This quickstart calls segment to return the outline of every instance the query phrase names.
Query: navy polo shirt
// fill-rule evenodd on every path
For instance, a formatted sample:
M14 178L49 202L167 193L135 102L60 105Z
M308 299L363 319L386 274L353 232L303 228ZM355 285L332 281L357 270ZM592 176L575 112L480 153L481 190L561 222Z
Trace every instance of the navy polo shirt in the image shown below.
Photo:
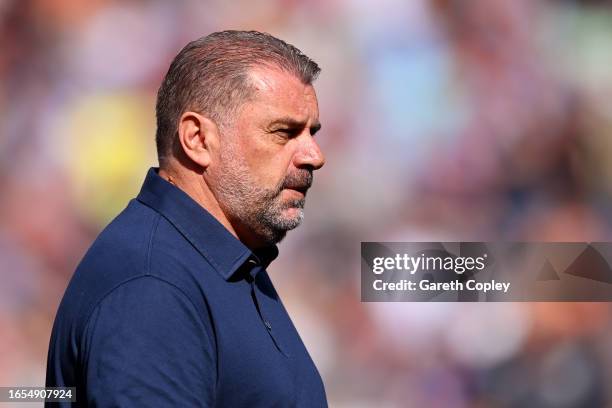
M255 253L248 249L203 208L181 190L161 178L155 169L150 169L140 193L100 234L79 265L70 282L59 307L53 328L48 355L46 386L76 386L77 406L117 407L327 407L324 387L319 374L301 340L267 274L266 267L279 254L275 246Z

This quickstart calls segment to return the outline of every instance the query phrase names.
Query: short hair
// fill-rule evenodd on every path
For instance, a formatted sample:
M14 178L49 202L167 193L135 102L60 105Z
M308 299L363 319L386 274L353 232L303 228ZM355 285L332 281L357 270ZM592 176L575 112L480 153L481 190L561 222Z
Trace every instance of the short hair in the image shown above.
M259 66L278 68L298 78L305 84L312 84L320 72L319 66L295 47L269 34L256 31L242 31L228 30L210 34L187 44L173 60L157 93L156 112L157 123L156 138L157 153L161 167L167 155L172 154L178 140L177 134L178 122L183 113L190 110L205 114L221 126L225 125L230 115L237 112L238 108L252 96L252 86L249 80L249 73L252 68Z

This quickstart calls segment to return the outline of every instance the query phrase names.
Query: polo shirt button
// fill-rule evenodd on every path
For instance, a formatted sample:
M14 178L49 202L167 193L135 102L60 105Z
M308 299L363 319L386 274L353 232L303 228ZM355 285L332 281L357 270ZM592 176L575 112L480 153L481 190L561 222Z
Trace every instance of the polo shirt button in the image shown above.
M270 330L272 329L272 327L269 321L264 321L264 323L267 329Z

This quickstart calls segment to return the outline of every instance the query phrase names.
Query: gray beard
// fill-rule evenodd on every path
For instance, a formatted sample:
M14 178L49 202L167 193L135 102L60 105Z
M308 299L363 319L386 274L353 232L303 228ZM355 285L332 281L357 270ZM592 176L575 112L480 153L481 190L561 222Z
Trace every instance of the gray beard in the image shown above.
M293 229L300 225L304 217L305 198L281 202L281 193L286 187L310 186L312 182L312 171L301 169L299 173L288 175L273 189L268 189L257 186L248 170L241 161L236 159L234 154L229 153L228 157L222 157L223 166L220 170L214 192L223 211L232 223L239 223L260 236L264 245L272 245L281 241L289 230ZM299 208L298 215L290 217L283 215L283 211L290 208Z

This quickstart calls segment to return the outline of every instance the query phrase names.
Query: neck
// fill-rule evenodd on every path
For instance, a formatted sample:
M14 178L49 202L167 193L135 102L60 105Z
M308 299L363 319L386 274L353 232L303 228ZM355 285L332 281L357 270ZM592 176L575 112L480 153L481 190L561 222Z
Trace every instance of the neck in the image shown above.
M180 171L176 171L171 167L160 168L158 172L159 176L163 178L183 191L205 209L233 235L238 239L240 239L236 230L222 210L217 200L202 176L199 172L188 170Z

